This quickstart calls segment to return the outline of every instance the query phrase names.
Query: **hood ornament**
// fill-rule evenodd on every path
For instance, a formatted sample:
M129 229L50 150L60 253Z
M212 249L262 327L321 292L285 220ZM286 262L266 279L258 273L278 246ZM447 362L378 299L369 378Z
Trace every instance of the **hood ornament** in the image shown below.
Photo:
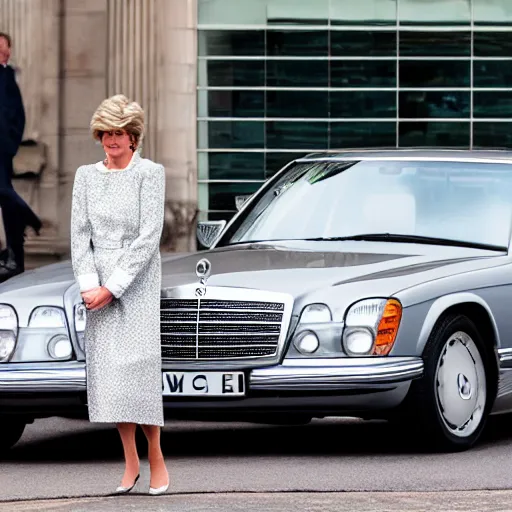
M199 279L200 286L197 287L195 291L196 296L200 297L206 295L206 283L211 273L211 264L209 260L204 258L197 262L196 267L196 274Z

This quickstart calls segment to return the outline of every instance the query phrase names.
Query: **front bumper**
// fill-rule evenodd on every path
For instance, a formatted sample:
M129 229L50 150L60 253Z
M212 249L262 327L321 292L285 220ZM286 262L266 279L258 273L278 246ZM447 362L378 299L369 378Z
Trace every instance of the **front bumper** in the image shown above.
M359 389L370 388L380 385L399 383L420 377L423 373L423 360L418 357L386 357L382 358L305 359L293 359L285 360L282 365L256 369L251 371L249 383L250 389L259 390L288 390L321 391L343 389Z
M423 375L423 362L421 358L411 357L386 357L381 358L305 359L289 359L279 365L247 370L247 395L234 399L195 397L164 397L164 407L168 417L195 412L203 413L221 418L222 414L250 412L266 413L281 412L299 412L317 414L331 414L370 410L384 410L399 405L407 393L411 381ZM13 363L0 365L0 414L24 414L36 417L53 416L72 416L82 413L86 406L86 371L84 362L73 362L56 363Z

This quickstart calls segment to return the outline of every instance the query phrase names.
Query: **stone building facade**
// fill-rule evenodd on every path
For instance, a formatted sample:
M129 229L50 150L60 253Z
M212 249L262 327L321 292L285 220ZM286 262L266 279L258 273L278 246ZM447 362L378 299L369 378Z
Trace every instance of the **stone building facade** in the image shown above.
M27 117L24 140L33 140L43 145L46 151L46 165L39 176L15 180L15 187L29 202L45 223L40 237L29 235L26 245L27 266L35 266L69 257L69 225L72 189L75 171L82 164L99 160L104 156L101 147L92 140L89 130L89 121L96 107L107 96L122 93L141 103L147 114L147 132L142 155L162 163L167 171L167 203L163 250L186 252L195 248L195 223L197 208L196 121L196 0L0 0L0 31L8 32L13 38L12 64L18 68L18 81L22 91Z

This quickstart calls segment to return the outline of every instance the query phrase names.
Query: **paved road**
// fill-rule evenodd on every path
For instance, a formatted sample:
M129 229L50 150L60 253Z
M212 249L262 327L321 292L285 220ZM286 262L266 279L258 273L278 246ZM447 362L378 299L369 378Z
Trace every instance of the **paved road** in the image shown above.
M491 423L482 442L473 450L457 454L427 454L415 449L387 423L352 420L318 420L306 426L294 427L262 426L247 424L168 423L164 429L163 444L172 478L171 496L163 498L143 497L150 482L145 459L136 495L121 499L124 511L140 509L142 499L146 510L164 510L281 511L297 508L301 510L390 510L455 510L459 511L512 510L512 492L491 493L471 492L451 494L438 491L483 491L495 489L512 489L512 418L502 418ZM117 486L122 472L122 457L117 432L110 426L92 425L84 421L40 420L28 427L20 443L0 465L0 501L46 498L89 498L85 500L23 504L0 504L0 511L35 510L116 510L121 505L120 498L103 498ZM406 494L386 493L381 491L396 491Z

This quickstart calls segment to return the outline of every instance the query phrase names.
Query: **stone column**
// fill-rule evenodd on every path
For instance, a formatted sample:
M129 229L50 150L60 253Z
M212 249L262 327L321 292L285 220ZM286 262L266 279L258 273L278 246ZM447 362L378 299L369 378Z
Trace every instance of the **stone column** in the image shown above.
M90 120L94 111L107 94L107 64L109 60L108 33L108 0L63 0L62 26L63 30L61 41L62 60L61 117L61 134L60 211L60 234L67 242L69 251L70 221L72 189L76 171L79 166L101 160L104 156L101 146L92 139L89 128Z
M196 141L197 31L197 0L158 0L158 22L157 26L158 42L157 104L158 118L156 142L157 146L156 155L158 161L164 165L167 171L167 194L166 227L164 233L164 246L169 250L180 252L195 250L195 221L197 209L197 164Z

